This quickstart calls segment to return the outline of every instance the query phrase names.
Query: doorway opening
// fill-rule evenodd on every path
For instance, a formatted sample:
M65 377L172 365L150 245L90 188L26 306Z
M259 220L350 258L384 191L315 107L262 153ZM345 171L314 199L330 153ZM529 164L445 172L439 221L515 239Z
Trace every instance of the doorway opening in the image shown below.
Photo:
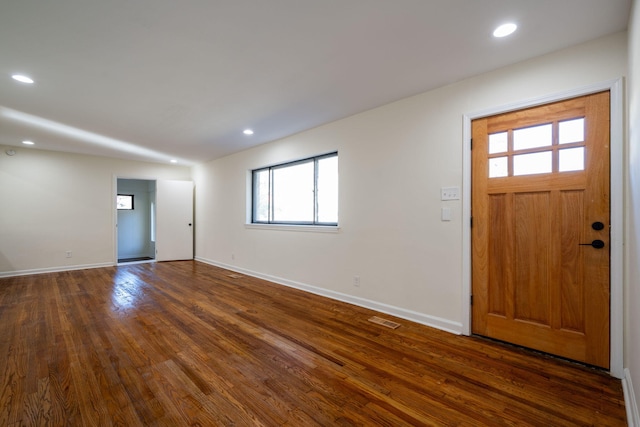
M156 244L156 180L150 180L117 178L117 185L117 260L118 264L123 263L155 262Z

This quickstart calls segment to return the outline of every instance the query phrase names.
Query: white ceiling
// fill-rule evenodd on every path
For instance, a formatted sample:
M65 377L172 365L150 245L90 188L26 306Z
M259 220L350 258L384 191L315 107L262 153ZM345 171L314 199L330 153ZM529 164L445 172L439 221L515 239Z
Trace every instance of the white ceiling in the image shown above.
M176 158L183 165L211 160L512 63L626 29L631 0L141 0L0 0L0 145L22 146L22 139L33 139L37 148L161 162ZM490 35L496 26L509 20L519 24L519 30L511 37L497 40ZM32 85L19 84L9 77L15 73L26 73L37 82ZM256 134L246 137L241 131L251 127Z

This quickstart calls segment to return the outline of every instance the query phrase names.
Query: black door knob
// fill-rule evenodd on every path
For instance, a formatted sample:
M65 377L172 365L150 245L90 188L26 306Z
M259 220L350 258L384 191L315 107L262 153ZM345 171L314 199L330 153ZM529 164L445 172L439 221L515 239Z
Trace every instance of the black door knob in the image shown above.
M604 229L604 224L601 222L597 221L592 224L592 228L597 231Z
M579 245L586 246L591 246L594 248L599 249L604 248L605 244L603 241L598 239L599 240L594 240L590 243L579 244Z

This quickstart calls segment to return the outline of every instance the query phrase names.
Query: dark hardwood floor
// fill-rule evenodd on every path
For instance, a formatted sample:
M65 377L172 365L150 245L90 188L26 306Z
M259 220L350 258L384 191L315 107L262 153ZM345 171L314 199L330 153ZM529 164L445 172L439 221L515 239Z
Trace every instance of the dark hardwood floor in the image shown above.
M0 426L47 425L94 426L188 426L315 426L526 425L549 426L588 425L625 425L625 412L620 381L593 369L478 338L457 336L396 318L249 277L229 278L229 271L196 262L151 263L0 279ZM373 314L402 324L395 331L367 321Z

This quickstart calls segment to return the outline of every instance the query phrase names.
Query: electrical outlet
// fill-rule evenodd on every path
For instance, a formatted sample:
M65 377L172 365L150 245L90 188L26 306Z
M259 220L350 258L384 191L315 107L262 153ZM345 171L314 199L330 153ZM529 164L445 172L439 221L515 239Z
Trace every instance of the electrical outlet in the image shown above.
M353 285L356 287L360 287L360 276L354 276L353 281Z
M68 258L72 258L72 251L66 251L65 253L65 257Z
M235 254L231 254L231 260L235 260Z

